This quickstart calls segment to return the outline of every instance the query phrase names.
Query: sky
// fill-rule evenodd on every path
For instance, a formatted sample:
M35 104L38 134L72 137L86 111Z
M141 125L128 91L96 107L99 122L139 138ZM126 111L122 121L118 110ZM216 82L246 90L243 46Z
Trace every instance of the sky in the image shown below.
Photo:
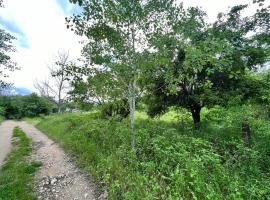
M43 79L50 75L47 68L48 64L53 63L56 58L58 51L68 51L72 59L75 60L80 57L81 48L82 48L81 44L79 43L82 39L66 28L65 19L66 16L71 16L73 12L78 12L79 10L78 6L71 4L66 0L4 0L4 8L0 8L0 28L4 29L17 38L14 44L16 47L17 51L11 55L12 59L17 62L17 64L21 69L10 74L9 81L14 83L14 86L19 87L24 87L29 89L35 91L33 83L36 79ZM228 10L228 7L236 4L249 3L251 0L183 0L184 6L198 6L207 12L210 21L214 20L219 12L224 12Z

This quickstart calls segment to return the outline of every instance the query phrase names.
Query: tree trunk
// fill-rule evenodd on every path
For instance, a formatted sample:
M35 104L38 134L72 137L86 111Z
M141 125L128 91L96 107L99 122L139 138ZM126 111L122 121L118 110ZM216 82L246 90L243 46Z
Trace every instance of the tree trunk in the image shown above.
M199 124L201 120L200 116L201 106L197 104L191 106L191 111L193 120L195 127L198 127L198 123Z
M58 102L58 106L57 104L58 108L58 113L62 113L61 112L62 103L60 99Z
M135 84L134 82L129 84L129 107L130 115L130 119L131 135L132 133L131 138L131 144L132 150L135 150L135 117L134 119L135 115L135 108L136 110L135 106L136 102L135 91L134 92L135 88Z
M62 103L62 99L61 96L62 98L61 94L63 87L63 80L64 82L63 76L62 76L60 84L58 91L58 113L62 112L61 111Z
M61 111L61 105L59 103L58 108L58 113L62 112Z
M270 119L270 107L268 107L268 116Z

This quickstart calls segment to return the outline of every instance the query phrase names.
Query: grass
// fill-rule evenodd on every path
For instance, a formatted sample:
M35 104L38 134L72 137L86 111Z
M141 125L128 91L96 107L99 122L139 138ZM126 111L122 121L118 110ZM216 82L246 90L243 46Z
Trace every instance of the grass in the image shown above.
M20 128L15 128L13 134L14 147L12 151L8 157L5 163L0 172L0 200L28 200L37 199L32 189L33 187L33 176L36 171L41 164L36 162L31 162L28 160L32 150L31 147L31 141Z
M42 122L42 118L40 117L32 118L26 117L28 118L24 118L22 119L30 124L35 125L33 126L37 125L41 120Z
M4 117L0 115L0 124L4 121Z
M131 151L130 146L131 139L128 119L119 122L113 119L103 119L98 113L70 114L55 115L43 118L36 126L46 133L72 155L81 167L85 168L103 186L108 190L110 199L167 199L266 199L270 199L270 148L270 137L269 120L260 106L250 105L245 105L226 109L218 106L209 110L205 108L202 112L202 123L199 130L194 129L189 113L184 110L177 111L172 110L158 119L150 119L142 112L136 113L136 152ZM248 115L252 134L252 139L249 145L245 145L242 140L241 126L243 114Z

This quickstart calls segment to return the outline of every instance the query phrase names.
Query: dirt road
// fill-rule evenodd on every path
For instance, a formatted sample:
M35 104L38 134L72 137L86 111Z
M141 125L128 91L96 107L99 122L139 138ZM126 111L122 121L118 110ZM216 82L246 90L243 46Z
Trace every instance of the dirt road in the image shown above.
M81 200L85 199L90 200L95 199L106 199L106 196L104 194L97 198L96 198L95 193L96 189L94 184L92 183L91 178L82 173L73 163L68 155L55 143L51 140L44 134L38 130L33 126L25 122L5 121L0 127L1 135L5 135L4 145L7 146L8 152L10 149L10 141L12 129L16 126L21 127L26 134L31 137L34 142L34 150L33 154L32 159L42 162L42 165L36 175L35 180L35 190L38 195L38 199L59 200ZM4 155L1 151L2 151L2 147L0 144L0 152Z
M0 126L0 167L2 166L4 161L6 157L10 151L12 146L11 145L12 132L15 126L16 126L16 122L10 121L4 121Z

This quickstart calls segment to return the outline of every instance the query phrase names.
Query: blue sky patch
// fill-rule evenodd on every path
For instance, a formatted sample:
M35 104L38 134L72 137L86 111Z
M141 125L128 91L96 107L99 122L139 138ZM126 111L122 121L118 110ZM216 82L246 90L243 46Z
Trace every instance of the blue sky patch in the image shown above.
M81 11L82 10L81 7L76 4L73 4L68 1L70 0L56 0L59 5L65 14L65 15L70 16L74 14L79 14Z
M26 37L22 37L24 38L18 38L19 45L23 48L30 48L30 44Z
M57 0L57 2L64 12L68 11L68 5L70 4L68 0Z
M16 23L9 20L7 20L0 16L0 25L2 25L4 29L10 33L11 35L15 36L19 45L24 48L29 48L30 46L29 42L26 35Z

